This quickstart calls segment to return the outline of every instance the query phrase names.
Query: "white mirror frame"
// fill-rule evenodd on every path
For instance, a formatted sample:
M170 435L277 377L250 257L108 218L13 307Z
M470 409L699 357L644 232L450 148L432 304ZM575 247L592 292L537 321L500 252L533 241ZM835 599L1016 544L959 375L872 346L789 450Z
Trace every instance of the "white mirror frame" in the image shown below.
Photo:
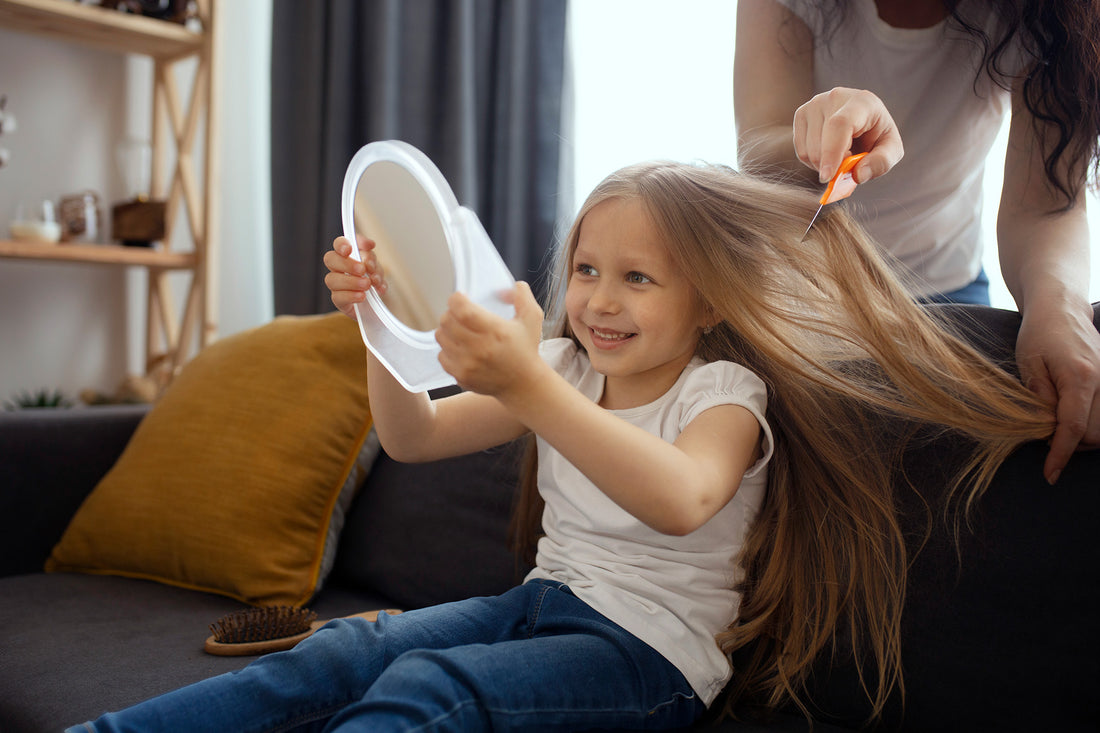
M456 291L462 292L474 302L504 318L513 318L514 307L502 299L501 294L511 290L515 281L474 212L459 205L444 177L428 157L414 147L402 141L391 140L370 143L359 150L349 164L344 179L341 201L344 236L352 243L352 256L360 261L355 224L355 198L360 179L370 164L386 160L401 166L416 179L431 201L439 218L454 267ZM438 360L440 349L433 331L420 331L409 327L395 316L384 303L372 287L364 303L354 305L364 344L408 391L418 392L456 384L455 379L444 371Z

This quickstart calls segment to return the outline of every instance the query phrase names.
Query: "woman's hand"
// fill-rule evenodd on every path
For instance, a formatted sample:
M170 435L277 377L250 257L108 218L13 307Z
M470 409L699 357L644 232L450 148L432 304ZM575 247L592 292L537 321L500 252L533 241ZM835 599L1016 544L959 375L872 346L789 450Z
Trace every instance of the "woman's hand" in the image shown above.
M380 296L386 292L386 284L383 269L380 265L374 252L375 241L364 238L359 238L360 261L352 257L352 245L345 237L339 237L334 240L332 250L325 253L323 261L329 272L325 277L325 285L330 289L332 302L340 311L351 317L355 317L354 305L365 301L367 292L372 286Z
M535 379L544 365L537 348L541 337L543 313L526 282L518 282L509 295L515 307L515 317L509 320L495 315L471 301L462 293L455 293L448 299L448 309L444 314L436 331L436 340L441 346L440 363L464 389L500 398L523 389L526 380Z
M884 174L900 161L904 154L904 147L898 129L885 105L879 97L868 91L838 87L815 96L795 111L793 129L795 152L802 163L819 172L820 183L826 183L834 176L844 158L848 155L864 152L868 153L856 167L853 174L856 182L861 184Z
M1045 314L1037 307L1026 314L1021 325L1017 342L1017 360L1023 382L1055 410L1057 424L1044 467L1044 475L1049 483L1054 484L1075 450L1100 447L1100 336L1090 320L1082 314L1056 308Z

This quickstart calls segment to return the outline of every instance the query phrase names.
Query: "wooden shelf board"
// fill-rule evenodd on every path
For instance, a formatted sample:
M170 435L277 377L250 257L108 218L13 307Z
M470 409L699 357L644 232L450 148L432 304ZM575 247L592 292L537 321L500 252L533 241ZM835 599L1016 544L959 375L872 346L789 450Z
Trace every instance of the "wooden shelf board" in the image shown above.
M185 28L180 24L77 3L70 0L0 0L0 27L126 53L138 53L162 59L170 59L199 52L202 44L202 36Z
M137 266L165 269L187 269L196 266L195 253L166 251L160 249L109 244L49 244L30 242L0 240L0 257L36 261L70 262L74 263Z

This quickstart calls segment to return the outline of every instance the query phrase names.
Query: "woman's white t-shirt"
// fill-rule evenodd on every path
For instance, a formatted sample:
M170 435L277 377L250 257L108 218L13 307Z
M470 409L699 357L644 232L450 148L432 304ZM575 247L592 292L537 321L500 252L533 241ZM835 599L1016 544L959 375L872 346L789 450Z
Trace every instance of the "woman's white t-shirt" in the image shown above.
M702 527L684 537L670 536L651 529L615 503L541 438L538 442L538 488L546 504L543 517L544 537L539 540L536 566L527 579L544 578L566 583L577 597L657 650L681 671L706 705L711 703L731 676L730 664L714 639L736 618L740 597L732 588L743 576L736 560L748 528L763 500L768 460L772 453L772 436L765 418L766 390L762 381L746 368L730 362L707 363L697 358L688 365L674 386L659 399L642 407L612 411L615 415L671 443L698 414L717 405L734 404L747 408L761 424L763 455L746 474L734 498ZM587 397L597 403L603 393L604 377L593 369L586 354L569 339L546 340L540 347L543 359Z
M974 281L981 267L984 163L1011 105L1010 94L981 69L982 50L973 37L944 21L926 29L892 28L878 16L874 0L851 0L835 26L821 11L836 6L811 0L778 0L807 24L814 37L814 95L839 86L869 90L881 98L897 125L905 148L904 158L886 175L859 187L850 199L851 210L872 236L898 263L897 269L916 296L956 290ZM996 16L989 4L964 0L960 7L967 20L996 38ZM1006 56L1008 75L1018 73L1022 63L1018 48Z

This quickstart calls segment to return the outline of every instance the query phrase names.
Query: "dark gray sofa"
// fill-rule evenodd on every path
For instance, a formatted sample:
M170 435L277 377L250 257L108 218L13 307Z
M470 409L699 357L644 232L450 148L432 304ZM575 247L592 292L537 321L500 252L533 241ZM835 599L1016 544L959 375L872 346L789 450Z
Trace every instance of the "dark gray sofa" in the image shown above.
M916 485L917 494L904 492L903 517L917 544L931 518L931 532L914 559L904 621L905 706L895 697L878 729L916 731L1096 731L1100 726L1099 544L1096 539L1100 507L1100 452L1078 453L1054 488L1041 479L1044 445L1026 445L1004 464L957 548L939 517L946 468L958 457L958 447L947 437L914 444L900 467ZM243 666L247 659L212 657L201 652L208 623L241 605L227 598L126 578L41 572L43 563L80 503L115 460L145 412L140 406L0 413L0 733L54 731L192 681ZM508 447L473 456L425 465L404 465L380 455L348 515L332 576L311 606L323 618L379 607L413 607L506 589L522 574L504 543L518 451ZM817 731L859 729L867 713L850 661L842 652L823 661L812 682ZM1010 363L1018 315L974 306L938 308L962 326L994 357ZM808 726L796 711L768 723L703 720L696 728L732 731L805 731Z

